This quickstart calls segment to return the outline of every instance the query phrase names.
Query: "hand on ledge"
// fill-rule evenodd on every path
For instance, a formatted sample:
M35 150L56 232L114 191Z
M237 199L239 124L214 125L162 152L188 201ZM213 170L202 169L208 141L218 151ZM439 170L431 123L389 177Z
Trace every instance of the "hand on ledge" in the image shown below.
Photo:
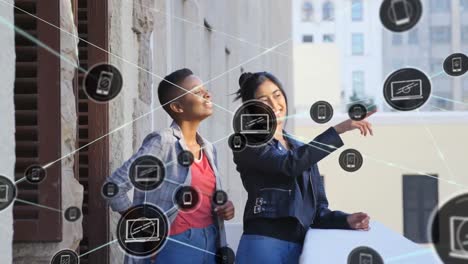
M358 212L360 213L355 213L350 215L347 217L347 221L350 227L355 230L362 230L367 231L370 229L369 222L370 218L366 213Z

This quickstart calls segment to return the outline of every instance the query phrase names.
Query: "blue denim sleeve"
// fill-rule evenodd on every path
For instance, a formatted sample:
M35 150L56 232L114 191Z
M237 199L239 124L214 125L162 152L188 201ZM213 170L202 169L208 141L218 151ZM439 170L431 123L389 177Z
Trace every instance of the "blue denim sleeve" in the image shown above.
M275 150L274 147L268 144L262 147L252 148L254 147L247 147L243 152L234 153L236 162L239 168L241 167L247 170L251 169L260 170L264 173L270 175L293 177L296 177L301 175L303 171L308 170L312 165L317 163L341 146L343 146L343 142L333 127L327 130L318 136L312 141L308 143L287 152L280 152Z
M311 226L312 228L331 229L351 229L347 221L347 216L350 215L341 211L333 211L328 208L329 204L326 195L323 183L322 181L319 181L319 184L315 185L319 187L316 191L317 204L316 209L316 216L314 222ZM315 165L314 169L318 176L319 175L318 168Z
M161 140L161 136L156 133L152 133L145 138L141 146L137 152L120 167L109 177L108 176L107 182L112 182L118 185L119 189L117 195L110 199L108 199L109 204L113 211L123 212L132 206L132 203L127 194L129 190L133 189L133 186L129 179L129 170L131 165L135 159L141 156L146 155L151 155L159 157L161 152L163 142Z

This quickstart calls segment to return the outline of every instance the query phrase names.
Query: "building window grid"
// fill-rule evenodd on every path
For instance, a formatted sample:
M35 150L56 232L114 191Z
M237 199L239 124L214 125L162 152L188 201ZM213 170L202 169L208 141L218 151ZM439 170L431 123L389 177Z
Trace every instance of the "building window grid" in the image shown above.
M363 55L364 53L364 35L361 33L353 33L352 36L352 55Z

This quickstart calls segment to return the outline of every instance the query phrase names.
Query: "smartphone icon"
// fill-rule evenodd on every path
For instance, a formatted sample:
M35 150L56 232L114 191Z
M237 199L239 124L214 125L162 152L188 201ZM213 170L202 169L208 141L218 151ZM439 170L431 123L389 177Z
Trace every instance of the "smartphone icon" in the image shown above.
M456 57L452 58L452 71L455 72L461 72L462 70L462 58L460 57Z
M392 13L395 24L399 26L402 25L406 24L410 22L409 10L408 9L408 4L406 0L392 0L391 5Z
M361 108L357 106L356 105L353 109L353 117L356 119L360 119L362 118L363 112Z
M373 264L373 256L370 254L364 253L360 253L359 256L359 264Z
M326 118L326 106L324 105L319 105L318 108L318 114L317 118L320 120L325 120Z
M102 71L100 73L98 81L97 86L96 94L98 94L106 96L109 94L112 84L113 74L112 72Z
M347 155L346 153L346 167L349 168L355 168L356 164L356 154L352 153L348 153Z
M60 258L60 264L70 264L71 262L71 256L69 255L62 255Z
M240 149L242 145L242 140L240 136L234 136L233 141L233 145L235 149Z

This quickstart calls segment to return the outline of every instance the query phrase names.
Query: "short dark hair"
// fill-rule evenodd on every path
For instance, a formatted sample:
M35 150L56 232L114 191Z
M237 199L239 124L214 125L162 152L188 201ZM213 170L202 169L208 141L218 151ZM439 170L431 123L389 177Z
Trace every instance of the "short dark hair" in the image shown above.
M184 68L175 71L168 75L164 77L164 79L159 83L158 90L158 97L160 103L168 114L172 116L171 113L168 102L172 101L178 96L184 93L185 91L179 87L182 82L189 76L193 75L193 73L190 69Z

